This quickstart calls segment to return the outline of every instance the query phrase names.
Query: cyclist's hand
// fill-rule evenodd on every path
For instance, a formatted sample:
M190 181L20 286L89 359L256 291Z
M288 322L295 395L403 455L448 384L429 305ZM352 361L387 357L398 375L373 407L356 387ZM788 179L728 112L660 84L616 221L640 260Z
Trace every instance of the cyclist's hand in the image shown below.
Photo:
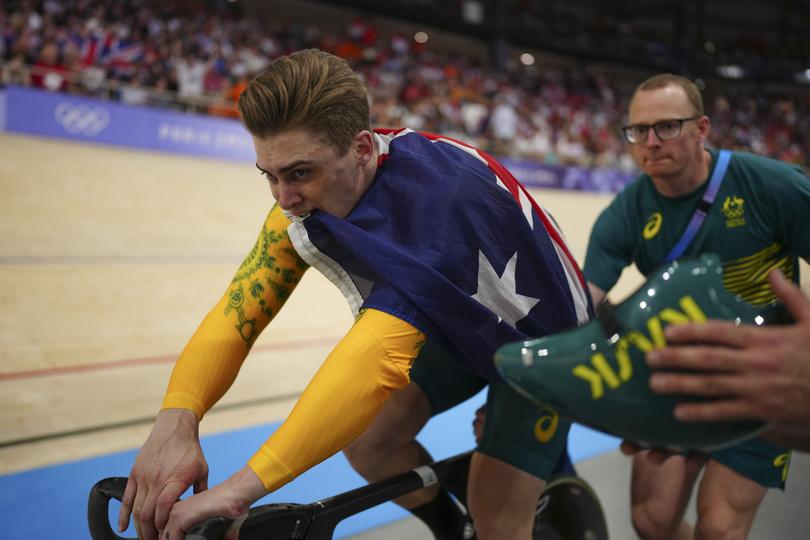
M131 470L119 513L119 531L125 530L132 514L139 537L145 540L157 540L158 531L165 527L172 507L189 486L194 486L195 494L207 490L208 467L199 444L198 429L198 420L192 411L183 409L165 409L159 413L149 437L141 449Z

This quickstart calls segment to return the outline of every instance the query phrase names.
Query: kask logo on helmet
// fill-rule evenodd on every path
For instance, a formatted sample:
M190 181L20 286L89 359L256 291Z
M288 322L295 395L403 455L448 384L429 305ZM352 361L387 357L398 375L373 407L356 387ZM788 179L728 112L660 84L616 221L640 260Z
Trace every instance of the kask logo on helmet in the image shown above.
M679 299L678 303L682 311L669 307L665 308L648 319L646 324L649 336L645 335L641 330L633 330L618 339L615 345L615 356L619 370L617 374L609 361L603 353L597 352L590 357L590 365L576 364L571 373L589 384L592 399L597 400L603 397L605 393L605 386L613 390L630 380L633 374L632 362L629 349L633 347L645 354L655 348L662 348L666 346L666 342L663 331L664 323L669 324L700 323L706 321L707 317L699 305L689 294Z
M83 105L76 105L67 101L63 101L56 106L54 110L54 118L67 132L73 135L83 135L87 137L94 137L100 133L110 125L110 115L106 109L99 107L94 107Z

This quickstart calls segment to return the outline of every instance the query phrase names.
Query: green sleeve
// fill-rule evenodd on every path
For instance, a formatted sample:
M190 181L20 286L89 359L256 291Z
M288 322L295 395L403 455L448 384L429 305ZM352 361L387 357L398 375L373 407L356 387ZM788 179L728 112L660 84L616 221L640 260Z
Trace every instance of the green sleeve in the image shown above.
M633 262L632 251L627 230L630 224L628 218L622 210L624 206L620 197L615 199L598 217L592 229L588 244L583 272L587 281L597 286L607 293L617 282L624 268Z
M768 190L771 195L770 202L770 211L775 218L776 228L775 232L780 241L790 253L806 259L810 258L810 180L798 166L793 166L778 162L774 167L774 171L770 172L771 181L768 182Z

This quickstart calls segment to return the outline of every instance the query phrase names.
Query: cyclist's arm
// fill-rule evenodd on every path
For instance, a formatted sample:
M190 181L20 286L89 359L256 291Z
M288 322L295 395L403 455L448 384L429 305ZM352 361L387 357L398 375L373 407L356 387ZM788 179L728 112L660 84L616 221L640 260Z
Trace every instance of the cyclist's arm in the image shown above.
M331 353L311 381L287 419L250 460L248 465L258 476L268 491L273 491L328 457L344 448L369 425L392 391L408 384L410 367L425 339L424 334L409 324L391 315L369 308L360 315L351 329Z
M174 408L191 409L199 420L230 387L254 341L279 310L308 267L295 251L286 231L289 222L277 204L269 213L255 246L244 260L223 297L204 319L177 361L162 405L163 409Z

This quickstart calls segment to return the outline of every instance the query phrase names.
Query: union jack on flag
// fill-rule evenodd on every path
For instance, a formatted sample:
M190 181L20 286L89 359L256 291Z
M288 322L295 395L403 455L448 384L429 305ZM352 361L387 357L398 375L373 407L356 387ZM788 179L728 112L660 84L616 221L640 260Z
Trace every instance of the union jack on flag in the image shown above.
M502 165L485 153L453 139L404 130L375 130L375 139L380 152L378 172L371 186L345 220L320 211L292 219L288 232L298 253L340 288L355 314L365 307L381 310L408 322L440 342L463 366L491 380L501 380L492 363L493 352L502 344L557 332L588 320L591 308L583 277L554 222L521 185Z
M131 41L117 40L111 48L107 57L107 61L113 65L127 65L135 63L143 59L145 55L145 50L143 44L135 41Z
M109 64L122 65L135 63L144 57L145 51L142 43L130 40L123 40L112 33L104 34L97 32L81 41L81 57L84 65L105 65Z

